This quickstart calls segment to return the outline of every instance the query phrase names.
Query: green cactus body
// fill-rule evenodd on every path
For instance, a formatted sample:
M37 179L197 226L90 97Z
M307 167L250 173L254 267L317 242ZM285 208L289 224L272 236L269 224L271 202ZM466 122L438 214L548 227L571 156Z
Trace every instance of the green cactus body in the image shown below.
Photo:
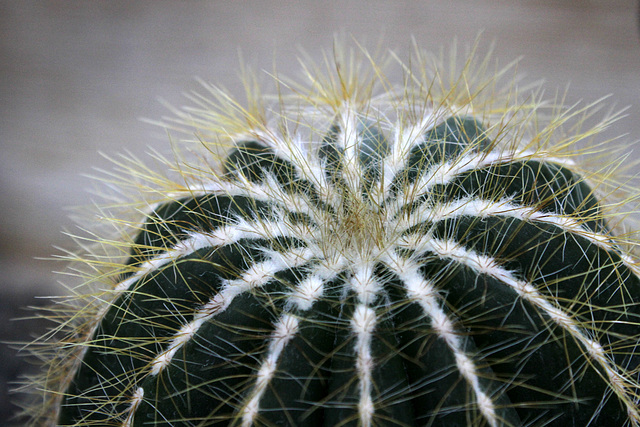
M634 261L612 233L592 188L572 168L572 161L550 149L504 143L507 125L491 123L490 116L448 106L429 92L420 103L411 96L378 106L371 100L347 96L327 109L324 129L314 125L308 138L294 128L266 123L248 127L222 159L223 172L199 173L198 183L156 205L132 243L131 255L93 327L64 388L57 423L61 425L166 426L242 425L246 426L640 426L639 395L640 285Z

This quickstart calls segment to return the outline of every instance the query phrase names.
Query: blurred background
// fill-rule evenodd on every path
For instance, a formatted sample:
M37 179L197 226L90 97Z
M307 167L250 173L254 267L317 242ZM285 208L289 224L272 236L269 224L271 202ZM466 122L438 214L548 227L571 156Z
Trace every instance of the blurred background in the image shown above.
M618 108L628 107L627 114L606 136L626 134L625 141L640 140L640 43L636 0L453 0L387 1L368 0L236 1L22 1L0 0L0 342L0 426L22 425L8 418L14 410L7 393L19 374L32 369L7 341L25 341L44 331L44 323L36 320L11 320L31 315L24 307L46 303L35 296L59 295L61 277L50 272L64 268L58 263L38 259L61 253L55 246L74 250L72 242L60 232L64 229L75 230L67 208L89 204L91 180L83 176L98 168L113 168L98 152L112 155L127 150L142 157L150 147L169 154L169 140L160 128L141 122L140 118L158 119L168 113L159 98L179 107L185 103L182 93L198 88L197 77L226 86L234 94L243 95L238 75L239 49L246 63L256 70L272 71L274 62L281 73L295 77L299 69L297 61L301 48L320 61L322 49L330 50L335 33L352 34L357 40L374 50L379 40L406 59L413 37L422 48L436 52L456 39L460 45L470 45L481 31L482 47L495 42L495 57L502 65L522 56L518 69L528 83L543 79L549 94L569 88L566 103L589 102L610 94L608 103Z

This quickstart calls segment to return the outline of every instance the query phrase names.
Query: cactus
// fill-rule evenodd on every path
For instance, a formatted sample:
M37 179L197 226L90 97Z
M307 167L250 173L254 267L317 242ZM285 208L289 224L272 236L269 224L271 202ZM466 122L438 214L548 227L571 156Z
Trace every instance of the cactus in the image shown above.
M441 63L418 51L408 65L398 62L405 76L398 88L387 81L381 64L363 50L340 48L326 67L305 65L309 86L278 78L278 98L260 95L249 77L249 106L243 107L223 91L207 86L215 101L195 95L196 108L176 111L179 120L165 124L174 130L190 126L205 151L187 162L185 153L170 165L176 178L164 177L132 162L124 165L126 183L135 182L141 200L117 205L145 214L144 220L107 219L120 230L119 240L87 237L108 250L80 257L92 271L85 279L89 288L58 329L34 425L92 426L640 426L640 285L633 237L623 229L624 207L634 200L612 179L613 167L593 173L581 167L577 142L590 139L617 117L612 115L587 130L580 129L593 113L593 108L546 109L537 92L527 90L525 99L513 84L498 90L504 71L490 73L489 61L470 54L462 69L446 78Z

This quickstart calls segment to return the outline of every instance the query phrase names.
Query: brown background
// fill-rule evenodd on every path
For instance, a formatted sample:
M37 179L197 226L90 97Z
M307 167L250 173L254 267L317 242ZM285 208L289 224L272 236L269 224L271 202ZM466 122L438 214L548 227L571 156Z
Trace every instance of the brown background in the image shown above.
M519 70L528 82L543 79L550 94L569 86L568 104L581 99L589 102L611 93L609 103L621 107L630 106L627 115L607 136L628 134L627 141L640 140L640 53L635 0L535 0L317 1L95 1L0 1L0 340L25 340L43 325L33 321L12 322L8 319L28 315L18 307L39 303L33 295L53 295L62 291L51 271L62 265L33 259L59 253L53 245L74 248L60 230L74 227L64 207L90 204L89 181L83 174L92 174L92 167L111 168L98 152L113 154L127 150L140 155L150 146L166 152L170 147L161 130L140 121L141 117L155 119L167 114L158 97L180 106L183 92L198 88L195 77L222 84L234 93L241 94L237 76L238 50L253 68L271 70L275 58L279 71L294 76L298 69L296 60L301 48L318 60L322 49L330 49L335 32L351 34L366 45L373 46L380 40L406 58L413 36L421 47L435 51L457 39L462 46L471 43L481 31L485 47L495 40L495 56L503 65L522 55ZM26 367L8 346L0 344L0 426L8 425L7 383Z

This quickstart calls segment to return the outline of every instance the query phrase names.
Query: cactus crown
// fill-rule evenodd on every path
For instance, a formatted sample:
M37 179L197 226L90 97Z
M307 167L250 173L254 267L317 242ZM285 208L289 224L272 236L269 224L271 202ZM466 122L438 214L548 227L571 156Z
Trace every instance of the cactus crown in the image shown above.
M280 78L278 96L270 102L247 77L250 104L244 108L223 91L208 87L214 101L195 95L196 107L176 112L180 119L167 125L176 130L191 126L205 151L198 160L171 162L178 179L163 178L131 161L125 181L135 181L142 199L136 207L146 218L125 223L120 243L101 239L97 243L110 247L109 257L88 254L81 259L93 272L86 281L94 287L57 331L63 339L52 346L44 400L34 422L67 425L162 426L239 425L369 426L458 425L640 425L639 395L640 283L632 252L636 243L619 226L620 209L632 198L614 202L607 169L595 174L579 169L570 152L577 141L590 138L614 118L609 117L587 131L579 129L592 110L550 109L545 122L544 105L532 91L524 101L514 84L497 90L503 71L490 70L491 61L469 56L462 69L445 76L441 63L420 52L399 67L405 76L399 88L387 82L381 63L363 50L339 48L327 63L327 71L305 63L308 86Z

